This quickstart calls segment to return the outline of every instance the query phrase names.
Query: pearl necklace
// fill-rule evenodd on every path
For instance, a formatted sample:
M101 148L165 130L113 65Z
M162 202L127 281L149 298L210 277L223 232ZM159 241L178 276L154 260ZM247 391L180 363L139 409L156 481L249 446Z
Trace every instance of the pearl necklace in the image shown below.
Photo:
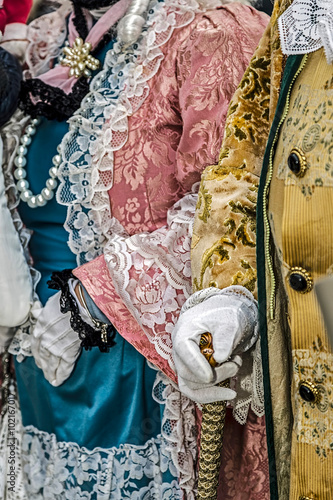
M21 138L20 142L14 162L15 167L14 176L17 181L16 186L20 194L20 198L22 201L27 203L30 208L35 208L45 206L48 201L52 199L54 195L54 191L57 187L58 183L56 179L61 161L60 151L58 146L57 151L58 153L52 159L53 166L49 170L50 177L46 180L46 185L39 194L34 195L29 188L29 183L26 179L27 173L24 167L26 166L27 162L26 156L28 151L26 147L30 145L32 139L31 138L36 132L36 126L40 123L40 119L31 119L30 124L26 127L24 135Z

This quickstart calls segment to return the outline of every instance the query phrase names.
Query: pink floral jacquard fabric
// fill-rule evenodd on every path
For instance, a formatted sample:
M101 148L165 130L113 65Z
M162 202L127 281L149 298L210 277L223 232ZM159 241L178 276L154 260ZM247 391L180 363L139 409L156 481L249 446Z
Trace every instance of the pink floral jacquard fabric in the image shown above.
M258 418L250 409L246 425L242 426L234 420L231 411L228 410L226 419L224 435L218 496L219 500L270 500L269 485L269 475L267 455L265 421L264 417Z
M129 119L129 134L125 145L114 153L114 181L109 193L111 212L124 228L124 233L111 236L104 250L104 255L77 269L75 273L102 311L109 317L120 333L146 357L170 377L174 379L170 336L182 305L191 292L190 257L190 243L192 223L196 201L195 186L204 167L217 161L229 101L237 86L267 22L267 17L251 8L237 4L232 4L196 16L192 23L176 30L162 48L164 58L155 76L148 81L149 93L143 104Z

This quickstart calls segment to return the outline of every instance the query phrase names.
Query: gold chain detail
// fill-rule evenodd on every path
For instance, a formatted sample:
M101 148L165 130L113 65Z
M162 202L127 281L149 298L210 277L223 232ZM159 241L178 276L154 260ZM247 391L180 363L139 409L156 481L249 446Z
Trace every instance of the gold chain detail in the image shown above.
M274 310L276 282L273 268L271 252L270 251L270 227L267 209L269 188L273 175L273 156L280 129L289 111L291 90L297 78L305 66L308 58L308 54L305 54L298 69L293 78L290 84L286 98L286 101L282 117L277 127L276 132L271 147L269 157L268 171L263 193L263 215L265 230L265 257L269 272L271 283L271 289L269 306L270 314L270 318L274 320Z

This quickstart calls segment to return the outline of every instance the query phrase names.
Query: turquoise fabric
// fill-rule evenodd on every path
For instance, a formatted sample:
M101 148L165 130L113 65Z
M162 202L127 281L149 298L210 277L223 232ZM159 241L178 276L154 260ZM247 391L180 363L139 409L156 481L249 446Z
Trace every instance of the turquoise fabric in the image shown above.
M21 363L16 363L17 382L24 426L32 425L40 430L55 434L58 440L71 441L88 448L117 446L121 443L141 445L161 432L161 406L152 399L151 393L156 372L147 366L146 359L117 333L115 346L107 353L102 353L96 348L90 351L83 351L70 378L61 387L53 388L45 379L42 372L36 366L33 358L27 358ZM33 233L30 244L30 249L34 262L34 267L40 271L41 278L36 291L44 304L54 291L49 289L46 283L53 271L76 267L76 261L67 244L68 234L63 227L67 208L57 204L54 197L44 208L30 209L25 203L20 203L19 210L24 223ZM27 178L34 193L39 193L44 186L58 145L68 129L68 124L43 119L29 147L27 158ZM103 57L108 47L103 50Z
M118 334L117 343L108 354L100 353L98 349L83 351L70 378L60 387L55 388L46 381L41 371L36 366L33 358L27 358L23 363L16 363L18 389L24 425L34 425L37 429L55 434L58 440L74 442L89 449L96 447L108 448L123 443L142 445L150 438L158 435L161 428L160 407L151 397L152 384L156 373L148 367L144 358Z

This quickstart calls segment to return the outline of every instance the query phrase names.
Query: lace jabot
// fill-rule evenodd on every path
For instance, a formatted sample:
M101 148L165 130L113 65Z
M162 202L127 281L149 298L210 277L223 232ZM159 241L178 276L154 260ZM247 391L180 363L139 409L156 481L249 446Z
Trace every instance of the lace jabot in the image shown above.
M282 52L287 55L303 54L316 51L322 47L324 47L327 60L330 65L333 61L333 4L332 0L295 0L292 4L281 16L278 20Z

